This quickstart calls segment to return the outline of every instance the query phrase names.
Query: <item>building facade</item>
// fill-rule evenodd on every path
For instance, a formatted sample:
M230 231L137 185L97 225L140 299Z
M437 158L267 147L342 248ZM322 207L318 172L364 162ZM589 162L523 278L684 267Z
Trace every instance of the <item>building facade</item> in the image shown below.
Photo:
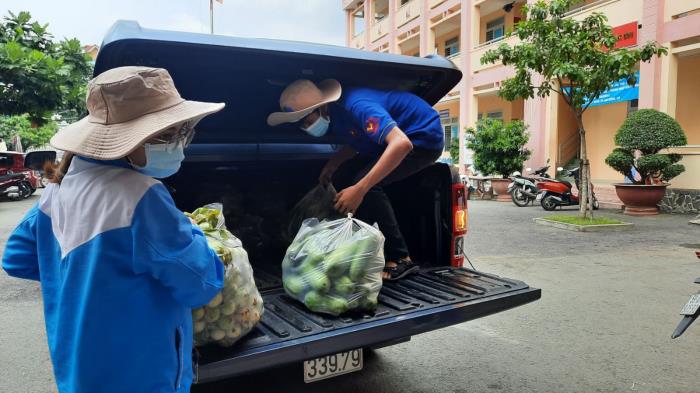
M534 152L527 166L534 167L543 165L549 159L553 165L561 166L576 158L579 148L578 136L574 119L559 96L509 102L498 97L497 93L501 82L514 74L511 68L496 64L482 65L480 59L484 52L504 42L515 43L515 37L505 38L507 31L524 18L522 6L531 0L341 0L347 16L346 44L353 48L415 56L440 55L452 60L464 73L463 80L436 105L443 122L447 145L456 137L460 143L460 171L471 162L471 157L464 145L464 130L483 117L499 118L505 121L520 119L528 124L531 135L529 147ZM674 210L700 210L700 109L700 32L700 0L586 0L568 13L571 18L583 18L593 12L604 13L619 38L618 46L634 47L652 40L668 48L668 55L640 65L638 86L625 90L623 94L611 94L606 101L588 109L584 116L592 177L601 193L613 183L622 181L621 175L607 166L603 160L614 148L614 134L629 113L639 108L655 108L676 117L686 133L689 145L672 149L682 155L686 172L672 181L672 187L679 193L686 206Z

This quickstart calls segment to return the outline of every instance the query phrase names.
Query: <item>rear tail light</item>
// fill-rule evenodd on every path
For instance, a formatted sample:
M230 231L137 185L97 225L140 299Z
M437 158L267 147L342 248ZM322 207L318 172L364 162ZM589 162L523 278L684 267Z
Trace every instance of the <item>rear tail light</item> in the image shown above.
M463 183L458 183L452 185L452 209L453 217L451 255L452 253L451 265L455 267L460 267L463 265L464 259L463 253L464 241L468 226L468 216L466 190Z

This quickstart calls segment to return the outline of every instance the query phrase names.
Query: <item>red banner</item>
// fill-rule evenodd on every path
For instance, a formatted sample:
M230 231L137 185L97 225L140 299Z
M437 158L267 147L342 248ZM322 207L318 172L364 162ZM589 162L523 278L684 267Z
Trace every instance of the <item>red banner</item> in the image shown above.
M617 38L615 48L620 48L633 46L637 45L638 35L638 24L636 21L621 25L613 28L613 33Z

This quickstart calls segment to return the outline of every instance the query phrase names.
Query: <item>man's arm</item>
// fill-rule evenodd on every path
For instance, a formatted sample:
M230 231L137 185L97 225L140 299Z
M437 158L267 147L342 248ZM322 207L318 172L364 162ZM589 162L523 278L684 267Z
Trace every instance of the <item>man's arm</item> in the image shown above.
M325 185L329 183L332 179L333 175L340 165L341 165L346 161L354 157L358 153L350 145L346 145L334 154L324 167L319 177L319 182Z
M361 203L364 196L370 189L380 182L394 170L403 160L413 148L411 141L398 127L394 127L385 138L387 146L379 159L368 173L356 184L341 191L337 196L335 208L342 213L355 212Z

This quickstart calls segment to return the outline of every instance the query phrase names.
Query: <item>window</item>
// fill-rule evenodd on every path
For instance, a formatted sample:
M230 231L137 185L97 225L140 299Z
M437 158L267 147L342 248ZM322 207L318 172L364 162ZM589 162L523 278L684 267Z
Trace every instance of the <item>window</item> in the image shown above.
M452 125L445 125L444 128L444 151L449 152L452 141Z
M364 32L365 27L364 12L363 10L359 10L353 14L353 34L356 35L360 34L360 33Z
M491 112L488 112L486 115L487 118L499 120L503 121L503 112L501 111L495 111Z
M487 23L486 28L486 42L489 42L500 39L504 36L505 22L504 16L497 19Z
M12 156L6 155L0 155L0 167L12 167L13 161L13 160Z
M627 116L638 110L638 99L633 99L629 101L628 100L627 112Z
M459 49L459 39L460 38L456 37L445 42L445 57L449 57L454 55L459 54L460 50Z

